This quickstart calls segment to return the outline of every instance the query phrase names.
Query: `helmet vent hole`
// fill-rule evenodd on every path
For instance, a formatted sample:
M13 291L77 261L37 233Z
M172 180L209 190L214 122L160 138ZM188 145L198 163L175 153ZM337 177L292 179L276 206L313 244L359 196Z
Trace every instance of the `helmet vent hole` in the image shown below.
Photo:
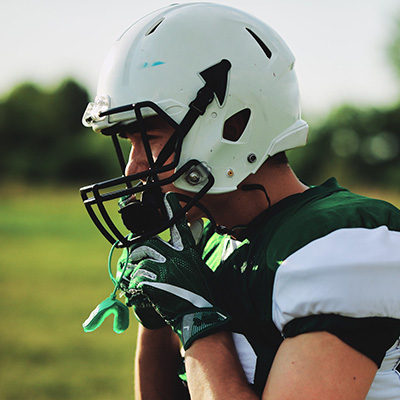
M248 28L246 28L246 29L251 35L255 40L261 48L267 57L270 59L272 55L272 53L270 49L268 47L253 31Z
M150 28L148 32L144 35L147 36L148 36L154 33L156 30L164 20L164 18L163 18Z
M223 139L233 142L237 142L241 137L248 123L251 113L250 109L246 108L233 115L225 121L224 125L223 134Z

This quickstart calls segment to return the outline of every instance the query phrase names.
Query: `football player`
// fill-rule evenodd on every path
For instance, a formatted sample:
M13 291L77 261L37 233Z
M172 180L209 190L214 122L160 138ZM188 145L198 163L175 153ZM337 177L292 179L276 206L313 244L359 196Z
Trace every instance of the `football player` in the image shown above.
M123 176L80 189L91 219L110 243L125 250L118 264L117 289L122 289L140 324L135 365L135 399L287 399L400 399L399 361L400 357L400 211L390 204L353 194L331 179L319 186L308 186L301 182L288 164L285 151L307 144L308 124L301 118L299 92L292 52L276 32L259 19L230 7L205 2L170 6L154 12L133 24L116 42L103 65L95 101L88 106L82 121L95 131L112 137ZM117 331L125 329L123 307L115 305L113 296L84 323L89 332L109 312L116 313ZM120 142L126 140L131 148L127 163ZM112 201L123 219L123 227L112 214Z

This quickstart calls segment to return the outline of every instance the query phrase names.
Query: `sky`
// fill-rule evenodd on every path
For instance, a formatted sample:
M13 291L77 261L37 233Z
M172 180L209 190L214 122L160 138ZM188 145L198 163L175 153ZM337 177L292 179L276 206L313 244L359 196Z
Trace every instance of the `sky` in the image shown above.
M221 0L217 2L241 9L257 16L278 31L296 56L296 68L301 90L303 110L311 114L322 114L345 102L363 105L382 106L389 105L400 98L400 82L387 59L386 49L395 25L395 17L400 15L400 0ZM72 77L88 89L91 96L95 95L97 80L103 60L109 49L122 32L136 20L154 10L165 6L173 2L165 0L0 0L0 96L5 95L16 85L23 81L33 81L50 88L56 85L67 76Z

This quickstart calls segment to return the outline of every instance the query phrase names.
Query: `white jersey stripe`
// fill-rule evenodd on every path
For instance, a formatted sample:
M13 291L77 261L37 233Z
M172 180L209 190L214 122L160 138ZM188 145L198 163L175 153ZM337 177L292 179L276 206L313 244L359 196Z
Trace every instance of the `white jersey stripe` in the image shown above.
M280 332L287 323L296 318L319 314L338 314L351 317L372 317L376 316L400 318L400 232L390 231L385 225L375 229L357 228L339 229L324 237L315 240L291 255L282 263L277 272L274 284L273 303L273 319Z

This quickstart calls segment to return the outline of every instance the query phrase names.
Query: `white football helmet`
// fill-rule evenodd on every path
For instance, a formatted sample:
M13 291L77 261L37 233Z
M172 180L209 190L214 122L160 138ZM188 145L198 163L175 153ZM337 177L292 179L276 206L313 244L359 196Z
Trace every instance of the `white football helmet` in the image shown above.
M102 208L105 201L149 190L155 194L155 188L171 182L178 188L195 194L185 210L198 203L204 193L222 193L234 191L247 176L256 172L269 156L307 144L308 124L301 119L299 89L294 67L295 58L286 44L272 28L255 17L231 7L209 3L190 3L170 6L154 12L136 22L118 39L105 61L101 72L95 101L87 106L83 119L84 125L92 127L94 131L112 135L122 167L122 156L118 148L116 136L121 126L135 122L142 123L143 137L146 141L145 122L147 116L160 115L176 129L173 139L147 172L89 186L80 190L90 215L94 218L93 205L98 205L111 235L96 217L95 223L110 242L118 240L125 245L131 244L133 239L154 234L157 229L142 227L137 230L128 224L133 234L129 239L117 231ZM239 113L246 117L245 128L239 137L232 138L223 133L226 120ZM115 191L102 197L99 190L125 183L126 189ZM173 177L166 182L158 179L158 173L169 169L174 171ZM174 162L167 166L163 165L171 154L175 154ZM136 187L130 183L139 179L147 182ZM151 203L161 209L161 203L153 199ZM162 230L166 226L157 222Z

